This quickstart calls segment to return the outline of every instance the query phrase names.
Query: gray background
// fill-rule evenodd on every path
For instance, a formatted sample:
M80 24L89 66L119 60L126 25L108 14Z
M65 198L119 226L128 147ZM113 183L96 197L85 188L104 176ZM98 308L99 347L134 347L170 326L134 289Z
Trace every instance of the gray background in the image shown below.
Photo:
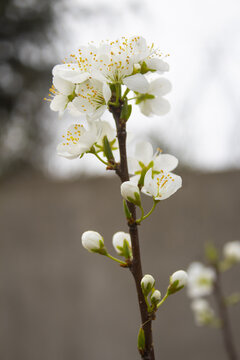
M80 238L82 232L91 229L101 233L110 252L115 253L111 246L112 233L121 230L127 230L121 207L122 201L119 192L119 181L113 177L80 180L68 182L54 182L36 173L28 172L1 182L0 191L0 217L1 239L0 283L1 287L0 310L0 359L5 360L53 360L138 359L136 340L140 322L133 280L129 272L104 257L89 253L82 248ZM212 174L201 174L185 172L182 174L184 187L167 201L163 201L150 219L140 226L141 246L144 272L152 274L156 280L156 286L164 293L171 273L178 269L186 269L192 260L203 260L203 244L212 239L220 249L224 242L239 238L240 228L239 218L240 202L238 189L240 178L240 172ZM219 330L198 328L194 324L185 289L169 299L158 313L154 326L154 340L157 359L226 359ZM224 292L228 294L239 289L239 266L224 275ZM231 309L231 318L236 342L238 338L240 316L239 305ZM151 207L148 198L144 206Z

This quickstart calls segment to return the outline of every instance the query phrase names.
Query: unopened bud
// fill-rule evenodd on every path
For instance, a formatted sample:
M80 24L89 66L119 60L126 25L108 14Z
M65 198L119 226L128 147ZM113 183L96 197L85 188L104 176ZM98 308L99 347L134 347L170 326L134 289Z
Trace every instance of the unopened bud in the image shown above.
M159 290L155 290L151 296L151 303L154 304L155 304L159 302L161 298L161 292Z
M124 232L118 232L113 235L113 237L112 242L115 249L118 254L125 257L126 258L130 258L132 254L131 247L131 239L129 234Z
M87 231L82 234L82 246L90 252L94 252L104 255L108 254L104 246L104 240L102 236L97 232L93 231Z
M223 249L223 253L225 258L229 261L233 263L240 262L240 241L234 241L226 243Z
M186 272L182 270L178 270L171 275L170 280L170 284L168 289L168 293L171 294L172 294L180 290L187 284L188 276Z
M154 280L153 276L149 275L146 275L142 278L141 283L142 291L144 295L144 296L148 296L148 295L151 291L155 284L155 278Z
M121 194L124 199L130 202L136 204L134 205L140 206L141 204L140 192L138 186L134 183L131 181L127 181L121 184Z

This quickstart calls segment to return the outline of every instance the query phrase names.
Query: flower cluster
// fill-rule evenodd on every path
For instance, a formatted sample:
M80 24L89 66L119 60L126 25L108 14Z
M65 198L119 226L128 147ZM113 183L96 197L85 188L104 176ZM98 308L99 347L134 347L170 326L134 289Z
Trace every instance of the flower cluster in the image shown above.
M147 45L145 38L137 36L128 39L123 37L114 41L102 41L98 44L91 43L87 46L81 46L78 51L65 58L64 62L55 66L52 72L53 76L52 85L49 92L50 109L62 114L66 111L75 117L79 115L82 124L74 123L63 136L63 141L57 148L58 155L71 159L78 158L91 151L93 146L106 136L112 150L114 149L113 144L117 145L116 132L108 123L109 131L106 135L106 121L100 121L103 114L112 107L124 103L124 119L127 120L130 115L132 106L129 101L134 101L144 115L149 116L154 115L164 115L170 110L169 102L164 97L171 89L171 83L161 75L170 69L164 57L153 45ZM82 122L85 118L88 123L88 130ZM97 153L103 151L103 155L107 157L102 148L98 148Z
M80 114L87 115L93 119L99 118L106 110L112 95L111 84L125 85L127 89L131 90L135 93L136 103L139 104L141 111L147 116L153 114L162 115L168 112L170 107L168 101L162 97L171 90L171 83L166 79L161 77L149 82L147 74L155 72L161 74L169 70L168 64L162 59L162 55L158 50L154 48L154 44L147 45L146 40L140 36L136 36L128 39L126 37L113 41L103 41L96 45L92 42L87 46L81 46L76 53L71 54L62 64L56 65L53 69L53 84L50 90L50 106L53 111L57 111L61 113L66 109L73 115Z

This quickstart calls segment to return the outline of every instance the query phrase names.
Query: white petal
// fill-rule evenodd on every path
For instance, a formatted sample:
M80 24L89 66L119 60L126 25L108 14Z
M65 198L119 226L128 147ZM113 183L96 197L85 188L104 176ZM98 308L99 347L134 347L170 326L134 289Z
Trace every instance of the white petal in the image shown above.
M141 168L137 159L136 158L128 157L127 162L128 160L128 169L130 174L134 174L137 171L141 170Z
M141 112L146 116L150 116L152 115L151 100L147 100L143 101L139 104Z
M167 114L170 110L170 103L165 99L161 97L157 97L153 99L152 99L150 104L152 109L152 112L157 115L163 115Z
M175 193L178 189L182 187L182 179L180 176L170 173L168 174L171 175L171 176L173 180L170 179L166 185L161 188L161 184L160 182L159 192L159 196L156 197L156 200L164 200L168 198ZM157 178L161 177L161 174L158 175L154 177L155 182L156 180L157 182ZM167 174L169 173L164 173Z
M108 84L104 83L103 86L102 91L104 99L106 103L107 104L110 99L112 94L110 88Z
M172 87L172 86L169 80L165 78L160 78L153 80L150 84L148 93L157 96L162 96L170 92Z
M137 160L142 162L147 166L153 158L153 149L151 143L142 141L136 144L135 152L135 156Z
M52 72L54 76L58 76L65 80L67 80L73 83L81 83L89 79L90 75L88 72L83 72L79 69L77 64L60 64L62 65L57 65L53 68L53 72Z
M157 195L158 189L157 184L152 177L152 169L149 169L146 174L144 180L144 185L142 189L140 190L144 193L149 196L151 196L155 198Z
M160 171L161 170L166 171L164 172L169 172L173 170L177 167L178 163L178 159L175 156L167 154L159 154L154 160L154 170Z
M56 89L62 94L65 95L69 95L73 93L75 86L73 83L63 79L58 76L54 76L53 79L53 84Z
M62 157L64 157L68 159L74 159L78 158L81 154L82 152L79 144L74 145L74 148L71 144L71 146L63 145L62 143L57 146L57 154Z
M161 59L157 58L146 59L145 61L149 69L155 70L159 72L162 72L169 71L169 67L168 63L167 63Z
M65 110L66 106L67 106L68 100L67 96L59 94L54 97L50 104L50 109L54 111L61 111Z
M149 86L149 84L144 75L140 74L136 74L131 76L126 77L123 81L124 86L125 85L131 90L141 93L147 93Z

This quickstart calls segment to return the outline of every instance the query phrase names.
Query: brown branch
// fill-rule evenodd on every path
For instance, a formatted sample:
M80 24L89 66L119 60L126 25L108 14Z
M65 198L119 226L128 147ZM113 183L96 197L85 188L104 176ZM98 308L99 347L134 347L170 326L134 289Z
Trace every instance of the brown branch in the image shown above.
M152 321L151 317L148 313L147 307L141 287L141 280L143 276L142 270L140 250L138 232L138 227L136 221L136 208L134 204L128 203L129 209L132 215L133 221L130 223L128 223L130 236L131 236L132 248L133 259L129 268L134 278L137 291L138 299L139 306L141 315L142 327L144 331L145 337L145 351L140 354L143 360L155 360L153 343L152 336ZM119 166L116 170L117 175L119 176L122 182L128 181L129 177L127 161L126 144L126 122L121 117L121 102L118 107L110 107L110 112L112 112L116 125L117 130L117 134L119 145L120 158L120 162Z
M221 278L219 269L217 265L214 266L216 273L216 279L214 285L214 293L217 305L218 305L218 310L221 321L221 326L223 339L225 347L229 360L237 360L238 358L234 344L233 339L229 318L227 307L222 291L221 282Z

